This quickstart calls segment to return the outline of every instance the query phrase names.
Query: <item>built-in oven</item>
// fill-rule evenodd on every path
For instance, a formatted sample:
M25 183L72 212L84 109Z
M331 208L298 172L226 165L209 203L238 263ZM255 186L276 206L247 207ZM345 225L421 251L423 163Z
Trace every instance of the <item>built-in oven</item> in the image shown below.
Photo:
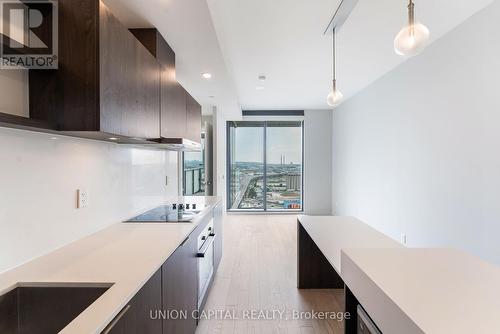
M212 218L205 228L198 237L198 251L197 255L198 259L198 307L200 310L214 272L214 239L215 241L214 223Z
M381 333L368 315L362 307L361 305L358 305L357 310L357 333L360 334L381 334Z

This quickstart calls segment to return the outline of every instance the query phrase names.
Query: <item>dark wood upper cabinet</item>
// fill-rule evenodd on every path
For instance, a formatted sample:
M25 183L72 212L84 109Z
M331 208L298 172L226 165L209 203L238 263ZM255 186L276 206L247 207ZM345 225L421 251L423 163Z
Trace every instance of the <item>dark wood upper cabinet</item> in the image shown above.
M160 105L161 115L160 138L181 138L188 139L197 143L201 143L201 107L191 95L177 82L175 72L175 53L162 36L157 29L151 28L144 29L131 29L131 31L160 63L161 67L161 82Z
M162 73L161 86L161 138L186 138L187 126L187 106L186 93L183 87L176 81L170 78L167 73Z
M158 30L154 28L141 28L137 29L129 29L132 33L146 48L157 60L161 65L163 67L173 72L173 77L175 80L175 53L165 40Z
M201 113L202 113L200 104L188 93L186 91L187 103L187 133L186 138L197 143L201 143L202 119Z
M58 125L57 129L85 137L105 139L111 135L120 139L129 138L155 139L160 137L160 65L142 44L118 20L100 0L59 0L59 69L52 71L30 71L30 114L37 119L45 119Z

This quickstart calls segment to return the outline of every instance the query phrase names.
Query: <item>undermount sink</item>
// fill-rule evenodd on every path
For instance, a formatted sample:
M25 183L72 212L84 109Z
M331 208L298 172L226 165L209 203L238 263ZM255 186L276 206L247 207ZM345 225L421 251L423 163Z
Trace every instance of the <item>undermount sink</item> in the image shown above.
M110 288L111 284L105 285L100 285L80 286L76 287L72 286L24 286L18 287L0 296L0 333L19 334L53 334L59 332L96 300Z

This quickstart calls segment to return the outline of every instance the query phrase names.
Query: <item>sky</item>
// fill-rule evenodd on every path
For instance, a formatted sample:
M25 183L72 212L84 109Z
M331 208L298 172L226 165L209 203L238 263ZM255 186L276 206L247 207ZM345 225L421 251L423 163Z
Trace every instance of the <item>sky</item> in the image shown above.
M271 164L280 164L281 155L285 155L285 162L288 164L292 162L296 164L301 163L302 155L302 129L299 127L267 127L267 162ZM253 128L247 127L239 127L235 129L235 162L263 162L263 127L258 127Z

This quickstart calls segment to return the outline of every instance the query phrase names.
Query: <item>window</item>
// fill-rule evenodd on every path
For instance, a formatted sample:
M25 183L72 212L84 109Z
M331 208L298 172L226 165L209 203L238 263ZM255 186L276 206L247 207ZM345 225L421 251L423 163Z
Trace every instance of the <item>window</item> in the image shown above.
M202 134L202 150L197 152L183 152L183 196L203 196L205 193L205 163L204 159L205 153L205 147L204 134Z
M233 211L301 211L303 207L302 177L303 163L303 122L291 121L272 121L266 122L242 121L240 122L228 122L227 132L228 140L228 210Z

